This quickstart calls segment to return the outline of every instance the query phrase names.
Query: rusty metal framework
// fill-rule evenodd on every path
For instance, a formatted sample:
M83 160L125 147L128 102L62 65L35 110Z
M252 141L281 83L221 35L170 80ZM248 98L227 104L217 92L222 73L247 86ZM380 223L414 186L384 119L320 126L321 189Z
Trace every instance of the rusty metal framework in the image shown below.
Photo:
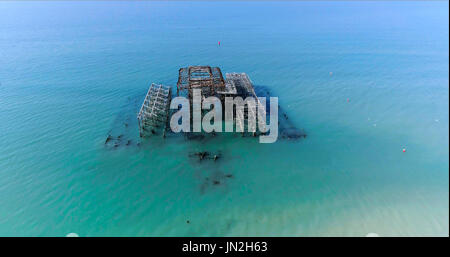
M235 124L239 127L241 132L247 131L251 132L248 127L248 120L253 119L257 121L260 120L265 120L266 114L266 106L263 105L257 96L254 90L254 87L250 79L246 73L226 73L226 83L232 85L234 94L240 96L245 99L247 97L252 97L256 100L254 102L250 102L246 105L244 109L235 109Z
M171 91L170 87L165 86L161 85L157 85L152 83L146 95L138 115L139 129L141 138L150 134L158 134L162 131L163 137L165 134L171 97Z
M217 92L225 90L225 82L221 72L220 68L216 67L204 66L191 66L179 69L179 76L177 84L177 95L187 91L187 96L192 96L192 89L202 89L202 96L214 96Z
M238 108L234 107L233 112L234 122L238 131L243 133L248 132L255 134L256 128L249 128L249 120L254 121L259 121L266 120L267 115L265 101L263 105L256 95L253 84L246 73L227 73L225 80L219 67L206 66L191 66L179 69L179 75L177 85L177 96L183 95L189 99L191 111L194 110L193 101L193 89L201 89L202 97L202 102L206 97L213 96L218 97L224 107L225 97L229 96L233 97L238 96L244 99L248 97L253 97L255 101L247 101L243 108ZM167 128L170 110L171 92L171 88L166 86L161 85L151 84L145 98L138 115L140 137L149 135L160 134L161 130L164 136ZM190 115L191 123L191 127L193 123L193 115ZM200 108L204 113L207 110Z

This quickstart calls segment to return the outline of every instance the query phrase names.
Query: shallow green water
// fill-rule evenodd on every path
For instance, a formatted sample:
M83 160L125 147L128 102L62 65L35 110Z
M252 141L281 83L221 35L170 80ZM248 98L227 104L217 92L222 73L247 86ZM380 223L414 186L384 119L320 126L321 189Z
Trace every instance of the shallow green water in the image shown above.
M449 101L448 2L359 2L207 3L110 2L22 3L0 2L0 182L0 236L64 236L72 231L82 236L362 236L372 232L384 236L448 235L449 231L449 128L448 113ZM256 139L224 134L205 142L187 141L178 137L143 141L140 146L135 116L151 81L175 86L180 67L196 64L218 66L225 72L246 72L256 86L268 88L279 100L290 121L307 132L307 138L296 141L280 140L274 144L259 144ZM220 151L224 157L217 162L197 162L188 155L199 150ZM122 134L133 143L114 149L105 148L104 141L110 132Z

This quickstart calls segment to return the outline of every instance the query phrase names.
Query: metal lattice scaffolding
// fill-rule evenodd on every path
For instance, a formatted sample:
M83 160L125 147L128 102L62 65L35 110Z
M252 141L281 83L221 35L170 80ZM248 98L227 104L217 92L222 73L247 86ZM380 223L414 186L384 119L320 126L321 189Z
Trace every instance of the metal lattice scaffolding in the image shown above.
M177 93L179 96L180 92L187 91L189 96L192 96L192 89L201 89L204 96L211 96L215 95L217 91L225 90L225 82L221 72L220 68L216 67L204 66L190 66L186 68L181 68L179 71L179 76L177 84Z
M236 93L240 96L244 98L249 97L249 96L254 98L256 102L249 102L247 106L246 104L244 109L236 109L236 115L235 122L240 128L241 132L245 132L245 124L249 125L248 124L248 120L252 119L258 121L266 120L266 107L261 103L254 90L254 86L246 73L226 73L226 82L232 84ZM247 131L250 132L248 128L247 126Z
M165 135L169 110L171 96L171 92L170 87L159 85L152 83L146 95L138 115L139 128L140 136L143 137L150 134L157 134L162 130L163 135Z

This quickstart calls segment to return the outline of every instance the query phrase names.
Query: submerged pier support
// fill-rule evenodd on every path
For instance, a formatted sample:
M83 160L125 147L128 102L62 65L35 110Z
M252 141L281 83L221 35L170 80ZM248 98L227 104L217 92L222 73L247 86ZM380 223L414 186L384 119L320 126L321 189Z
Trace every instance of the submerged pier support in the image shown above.
M170 87L165 86L161 85L157 85L152 83L146 95L138 115L139 131L141 137L163 133L162 134L164 137L168 120L169 109L171 97L171 91Z
M256 128L249 128L249 120L255 121L255 126L258 121L265 121L267 116L266 111L266 106L261 103L255 92L254 87L250 79L246 73L226 73L226 80L227 84L233 85L234 95L240 96L245 100L246 97L253 97L254 101L247 102L243 109L236 108L235 122L244 136L244 132L248 132L255 136L256 134Z
M202 102L209 97L216 97L225 107L225 101L229 97L233 98L233 131L236 125L236 132L242 133L242 135L250 135L254 136L267 133L266 122L268 115L266 111L267 104L265 98L260 100L256 94L253 84L246 73L226 73L225 79L219 67L206 66L191 66L179 69L179 75L177 83L177 96L184 96L189 100L189 111L200 110L202 116L208 111L200 106L194 105L194 91L198 89L202 92L199 96ZM171 91L170 87L154 84L152 83L145 97L144 101L137 117L139 124L139 132L141 137L158 134L165 136L168 124L168 120L170 111ZM202 129L194 131L194 115L190 115L190 133L185 135L191 138L204 138ZM225 110L222 107L222 118Z

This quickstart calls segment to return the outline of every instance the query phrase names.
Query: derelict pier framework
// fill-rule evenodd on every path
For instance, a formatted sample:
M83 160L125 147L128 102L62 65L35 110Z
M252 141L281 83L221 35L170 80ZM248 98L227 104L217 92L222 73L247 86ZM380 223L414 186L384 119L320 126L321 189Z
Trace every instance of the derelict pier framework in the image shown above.
M167 126L169 110L170 103L171 97L171 91L170 87L159 85L152 83L146 95L138 115L139 132L141 137L143 137L152 134L157 134L162 130L163 136L165 135L165 131Z

